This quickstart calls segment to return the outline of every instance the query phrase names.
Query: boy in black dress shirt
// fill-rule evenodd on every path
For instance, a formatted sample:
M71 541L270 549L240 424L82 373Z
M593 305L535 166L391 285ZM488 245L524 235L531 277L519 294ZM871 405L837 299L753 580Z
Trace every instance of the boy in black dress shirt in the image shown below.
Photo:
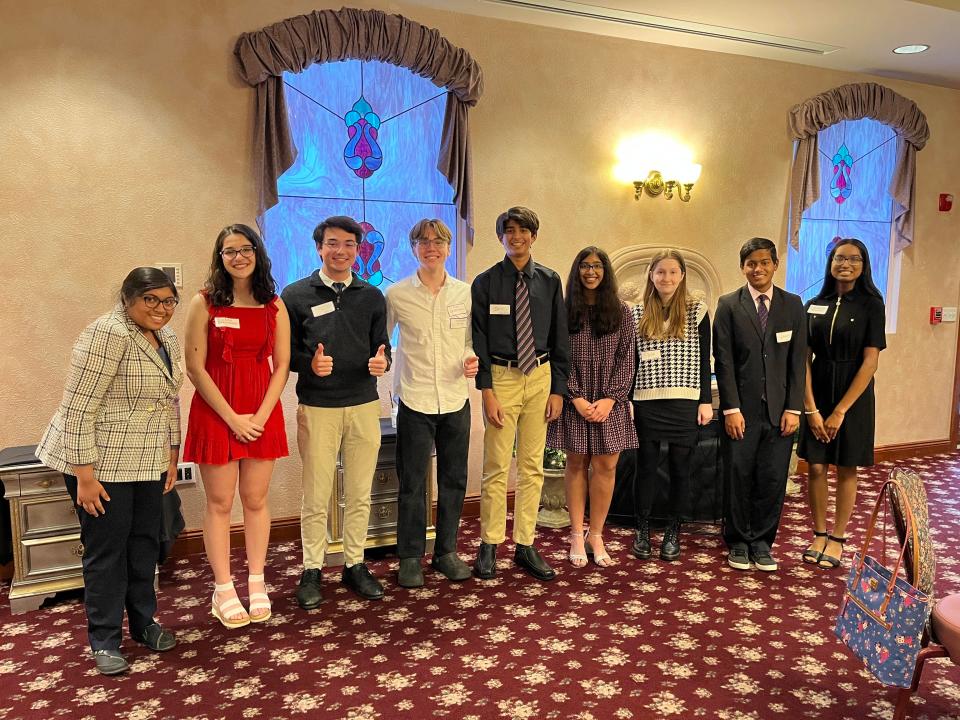
M504 260L477 276L472 285L472 325L474 350L480 361L475 385L482 391L485 423L483 476L481 488L481 544L474 567L475 575L485 580L495 577L497 545L505 541L507 479L516 440L517 480L514 509L513 538L516 544L514 561L535 578L546 581L555 578L555 573L533 546L543 478L543 460L547 423L560 415L567 384L568 362L568 332L559 274L532 261L531 248L537 237L540 222L533 211L523 207L512 207L497 218L496 231L506 252Z

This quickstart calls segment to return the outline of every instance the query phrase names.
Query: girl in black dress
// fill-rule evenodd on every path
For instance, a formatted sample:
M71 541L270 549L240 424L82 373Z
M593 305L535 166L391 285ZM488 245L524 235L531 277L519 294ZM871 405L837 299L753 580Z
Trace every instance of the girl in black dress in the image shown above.
M859 239L837 238L827 260L823 285L817 296L806 304L809 347L804 419L797 454L808 462L808 497L814 524L814 540L802 556L805 562L829 569L839 567L848 522L856 499L858 466L873 466L875 407L873 382L880 351L885 348L885 308L881 294L873 282L868 249ZM837 489L832 533L827 531L828 464L836 465Z

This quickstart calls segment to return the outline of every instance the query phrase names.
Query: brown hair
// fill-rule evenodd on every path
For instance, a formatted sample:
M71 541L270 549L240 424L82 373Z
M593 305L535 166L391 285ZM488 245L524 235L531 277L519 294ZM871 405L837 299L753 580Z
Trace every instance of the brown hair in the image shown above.
M452 233L448 226L440 219L429 219L425 218L417 222L409 232L409 239L411 248L415 253L418 240L422 237L427 229L432 229L438 238L445 241L450 245L452 241Z
M638 323L637 330L638 336L645 339L663 340L669 338L685 339L686 312L689 304L696 301L688 292L686 282L686 264L682 255L678 250L670 248L657 251L652 257L648 268L646 284L643 296L643 313ZM658 264L665 259L673 259L679 264L683 276L668 306L664 306L653 282L652 275Z

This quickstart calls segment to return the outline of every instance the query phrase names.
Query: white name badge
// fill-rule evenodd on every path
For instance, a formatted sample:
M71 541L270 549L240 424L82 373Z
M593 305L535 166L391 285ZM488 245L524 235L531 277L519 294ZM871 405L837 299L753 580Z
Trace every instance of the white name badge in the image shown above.
M776 339L777 343L782 343L789 342L792 337L792 330L786 330L788 331L776 332Z
M461 303L455 303L447 306L448 316L452 318L464 318L467 314L465 304Z
M510 315L511 307L507 304L491 304L490 307L490 315Z
M239 318L218 316L214 318L214 325L218 328L227 328L240 329L240 322Z
M640 356L641 362L644 362L653 360L657 360L661 358L661 351L657 349L655 350L650 350L642 351Z
M457 318L454 317L449 320L451 330L452 329L459 329L466 328L469 320L465 317Z
M808 314L819 315L824 315L829 311L829 306L825 305L810 305L808 309Z
M318 317L334 312L335 308L333 301L328 301L311 307L311 310L313 317Z

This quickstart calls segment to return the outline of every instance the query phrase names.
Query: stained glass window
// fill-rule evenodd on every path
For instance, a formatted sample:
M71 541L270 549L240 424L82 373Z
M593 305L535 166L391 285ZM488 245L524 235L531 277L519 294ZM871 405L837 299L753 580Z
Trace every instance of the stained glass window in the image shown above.
M822 130L818 136L821 198L804 212L799 235L799 252L788 246L786 262L786 289L801 295L805 301L813 297L821 287L827 255L837 237L853 237L861 240L869 249L874 282L883 294L887 305L888 332L895 330L900 256L893 253L892 220L893 202L888 190L896 158L896 132L889 126L869 118L843 121Z
M330 215L349 215L360 222L365 231L353 271L382 290L414 272L417 266L408 241L409 229L424 217L442 219L455 234L446 270L457 276L460 256L458 219L451 186L436 168L447 91L406 69L383 62L346 61L315 64L298 74L284 73L285 93L292 136L299 153L296 162L278 180L279 203L267 211L260 221L270 248L274 274L281 288L313 272L320 264L311 235L317 224Z

